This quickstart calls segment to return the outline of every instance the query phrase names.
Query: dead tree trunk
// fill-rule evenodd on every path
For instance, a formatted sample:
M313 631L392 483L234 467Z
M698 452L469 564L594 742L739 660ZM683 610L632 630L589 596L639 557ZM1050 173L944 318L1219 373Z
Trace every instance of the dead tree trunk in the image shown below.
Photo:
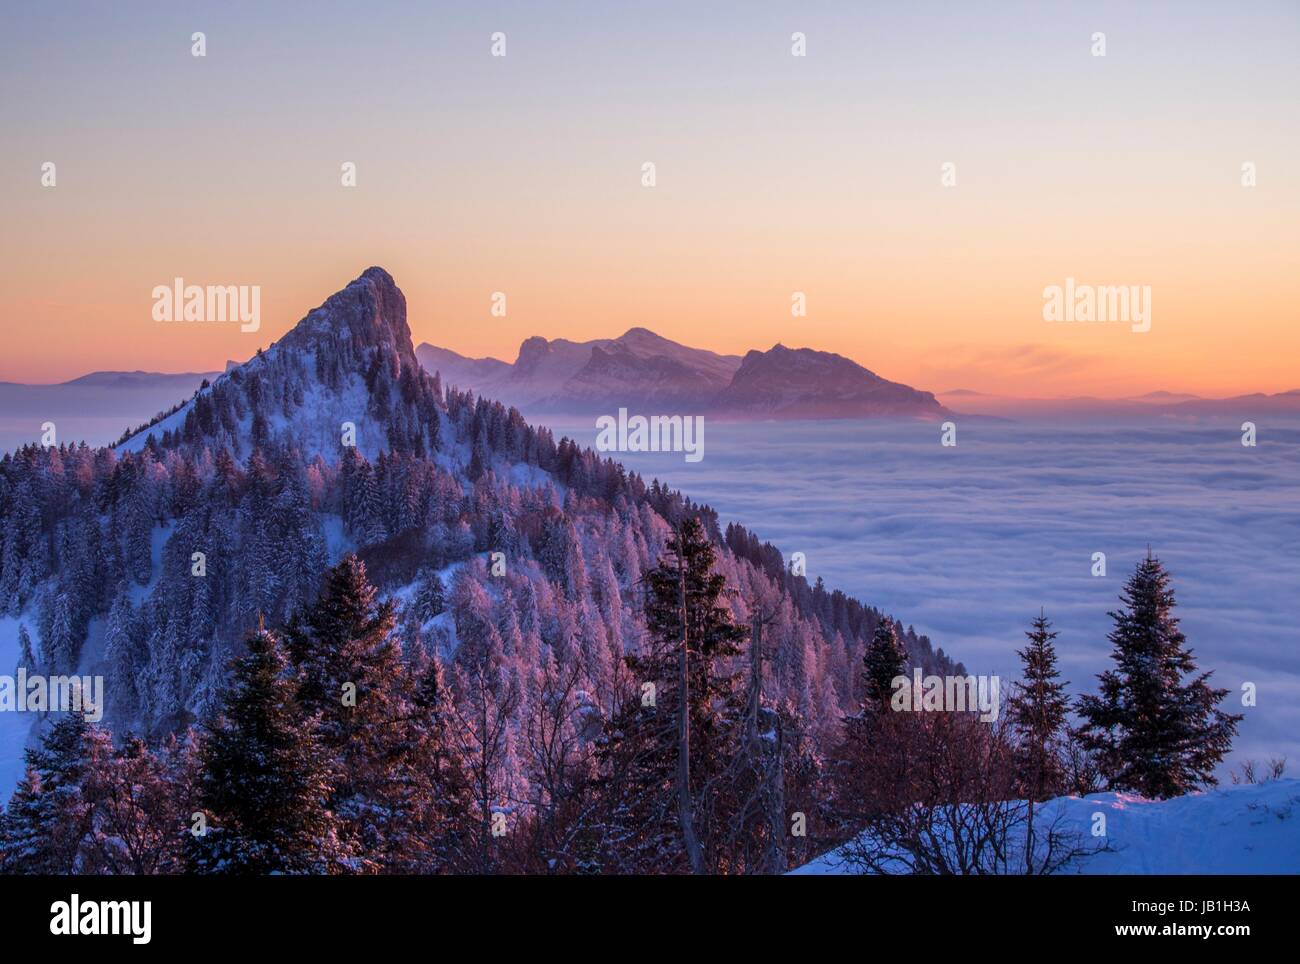
M689 671L688 650L689 646L688 613L686 594L686 561L683 549L682 533L679 527L677 534L679 577L679 603L681 623L681 637L679 655L678 734L678 799L679 819L690 868L693 874L701 874L705 872L702 850L695 832L690 776L690 732Z

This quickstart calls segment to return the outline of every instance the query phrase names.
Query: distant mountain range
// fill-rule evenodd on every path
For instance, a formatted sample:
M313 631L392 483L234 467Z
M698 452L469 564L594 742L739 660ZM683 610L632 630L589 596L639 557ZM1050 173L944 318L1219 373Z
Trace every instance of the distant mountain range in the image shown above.
M1156 391L1137 396L1118 398L1079 396L1056 398L1035 398L988 394L965 389L936 393L942 403L959 411L1012 418L1025 417L1119 418L1158 415L1162 417L1241 416L1280 414L1300 414L1300 389L1275 394L1255 393L1223 398L1208 398L1185 393Z
M92 373L58 384L26 384L0 381L0 454L43 438L45 422L55 423L58 441L74 442L84 440L92 444L102 444L117 438L124 425L136 425L173 406L180 399L190 396L204 381L214 379L217 373L207 372L169 374L139 371L126 372L106 371Z
M638 326L616 338L579 342L533 336L524 341L513 364L490 358L474 359L425 343L415 350L421 364L446 382L519 407L524 413L606 414L625 407L631 412L708 414L729 419L771 419L901 417L932 419L950 414L931 394L881 377L841 355L804 348L794 350L779 344L766 351L751 350L743 357L687 347Z
M1010 418L1096 418L1300 415L1300 389L1273 394L1255 393L1216 399L1161 390L1119 399L1084 396L1041 398L986 393L963 388L931 393L884 379L849 359L833 353L775 345L767 351L752 350L742 357L684 346L639 326L616 338L578 342L534 336L523 341L514 364L492 358L472 358L423 342L414 352L423 369L440 374L444 382L517 407L527 415L614 414L620 407L645 414L705 414L729 420L897 417L929 419L959 415ZM40 439L44 421L55 421L61 440L103 444L117 438L123 424L139 425L193 394L204 381L213 382L224 372L161 373L138 371L97 371L57 384L0 383L0 452ZM224 368L227 373L242 363L229 360Z

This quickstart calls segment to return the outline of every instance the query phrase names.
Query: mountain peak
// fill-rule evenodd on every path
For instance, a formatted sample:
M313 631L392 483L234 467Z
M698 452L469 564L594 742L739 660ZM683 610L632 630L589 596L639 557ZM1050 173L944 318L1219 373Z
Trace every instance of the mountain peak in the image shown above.
M278 343L295 347L303 347L347 335L355 348L374 347L390 349L400 356L414 361L414 350L410 330L407 323L405 298L390 274L383 267L372 266L309 313Z
M283 337L248 361L231 368L183 404L119 443L121 451L140 449L151 435L163 446L186 443L229 444L235 451L266 444L275 437L332 460L341 456L340 427L351 424L357 450L369 456L383 449L422 453L436 447L437 392L432 377L424 373L416 356L407 322L405 298L388 271L373 266L311 311Z

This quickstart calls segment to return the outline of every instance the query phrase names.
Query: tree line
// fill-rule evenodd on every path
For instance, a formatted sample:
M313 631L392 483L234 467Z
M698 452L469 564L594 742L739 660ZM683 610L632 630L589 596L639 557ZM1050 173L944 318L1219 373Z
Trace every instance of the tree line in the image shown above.
M217 710L201 724L152 747L128 734L120 740L76 714L57 720L27 757L27 772L0 820L0 869L20 873L779 873L837 845L863 870L917 873L1039 873L1059 870L1099 848L1076 829L1035 820L1035 805L1060 794L1122 788L1161 799L1211 784L1241 718L1218 709L1226 693L1198 671L1176 619L1169 575L1153 556L1139 563L1112 618L1113 668L1101 674L1099 692L1070 700L1056 666L1055 633L1045 615L1035 619L1020 654L1024 669L1001 720L988 724L971 713L892 711L892 682L912 664L893 621L880 621L863 656L861 705L842 718L838 743L821 754L794 702L773 690L765 634L777 596L751 600L749 623L736 622L714 544L697 518L677 523L658 563L641 579L647 638L616 667L613 696L601 701L585 690L581 671L550 654L522 679L498 650L468 632L448 659L401 632L396 601L381 598L356 554L327 570L317 597L276 628L260 625L235 659ZM412 605L444 611L449 602L438 577L426 579ZM525 689L530 709L519 733L509 731Z

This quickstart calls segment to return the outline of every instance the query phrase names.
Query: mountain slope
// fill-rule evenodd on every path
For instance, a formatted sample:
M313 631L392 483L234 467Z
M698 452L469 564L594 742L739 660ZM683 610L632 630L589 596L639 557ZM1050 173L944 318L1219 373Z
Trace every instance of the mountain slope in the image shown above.
M228 663L258 622L281 627L315 594L324 568L354 550L400 611L403 646L447 661L453 676L463 659L486 659L522 688L506 731L517 736L537 706L526 682L547 665L571 672L597 713L617 704L624 657L644 644L642 576L664 553L675 519L698 517L719 550L717 570L736 591L727 601L741 623L760 602L773 610L767 698L793 706L811 742L830 741L858 697L861 654L883 613L788 572L781 552L734 524L723 532L713 511L525 421L517 411L469 393L445 389L418 364L407 324L405 299L387 272L372 267L313 311L275 344L212 380L168 414L110 448L35 447L0 461L0 616L30 629L39 670L104 675L109 725L159 739L206 716L225 683ZM903 633L913 661L928 672L955 669L925 636ZM435 576L445 582L445 612L422 610L417 589Z
M439 373L446 384L467 387L485 384L493 384L494 380L504 376L510 369L510 364L494 358L468 358L450 350L423 343L415 349L418 360L427 371Z

